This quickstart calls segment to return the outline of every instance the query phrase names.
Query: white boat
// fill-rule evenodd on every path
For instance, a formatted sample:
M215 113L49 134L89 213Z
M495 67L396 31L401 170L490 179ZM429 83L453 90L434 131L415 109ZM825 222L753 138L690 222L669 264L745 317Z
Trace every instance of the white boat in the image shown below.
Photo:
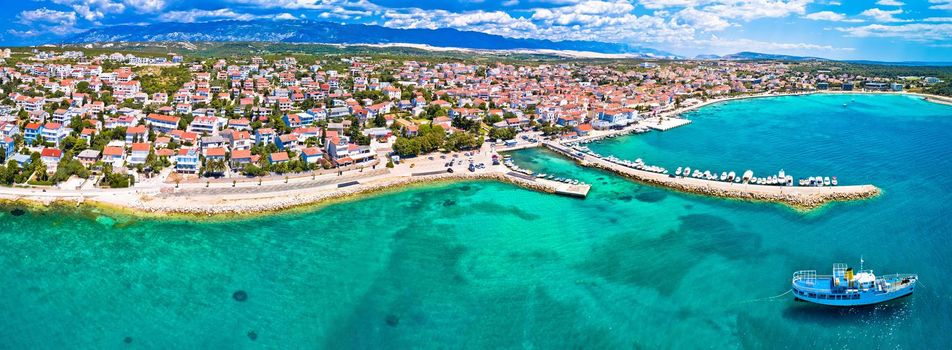
M682 172L682 168L680 167L678 167L675 172L676 177L677 176L680 176Z
M733 182L736 178L736 173L732 171L728 173L727 181Z
M786 186L793 186L793 182L794 180L792 176L788 175L787 174L785 178Z
M824 182L824 186L830 186L831 184L831 179L828 177L824 177L823 184Z
M691 169L690 167L685 167L683 173L685 177L689 177L692 176Z
M722 172L719 179L721 181L726 181L727 179L727 174L726 172Z
M745 171L742 177L742 179L744 182L748 182L753 178L753 174L754 174L752 170L749 170Z
M786 177L785 173L783 169L781 169L778 174L778 178L785 179Z
M833 186L837 186L838 184L837 178L835 176L833 177L832 178L831 183Z

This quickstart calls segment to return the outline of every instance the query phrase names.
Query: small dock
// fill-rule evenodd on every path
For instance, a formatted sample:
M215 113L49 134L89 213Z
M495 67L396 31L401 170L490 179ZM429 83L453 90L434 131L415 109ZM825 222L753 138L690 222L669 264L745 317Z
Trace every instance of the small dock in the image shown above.
M545 190L552 193L565 196L581 198L586 198L591 188L590 184L577 184L579 185L565 183L542 178L537 178L534 176L515 171L510 171L504 174L512 179L517 179L517 181L531 187Z
M648 118L643 121L643 125L655 130L661 131L665 131L669 130L686 125L690 124L691 120L679 118L663 117L655 117L653 118Z
M562 184L558 184L557 188L555 193L557 194L574 197L586 198L592 186L587 184L574 185Z

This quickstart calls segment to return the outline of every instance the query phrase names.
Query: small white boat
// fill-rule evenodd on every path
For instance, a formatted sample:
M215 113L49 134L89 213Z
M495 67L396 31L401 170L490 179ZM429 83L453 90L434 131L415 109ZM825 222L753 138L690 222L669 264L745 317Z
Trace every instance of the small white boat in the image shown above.
M831 183L833 186L837 186L838 184L837 178L835 176L833 177L832 178Z
M733 182L736 178L736 173L732 171L728 173L727 181Z
M828 177L824 177L823 184L824 182L824 186L830 186L831 184L831 179Z
M748 182L752 179L754 174L752 170L748 170L746 171L745 171L742 177L742 179L744 182Z
M680 167L678 167L675 172L676 177L677 176L680 176L682 172L682 168Z
M781 169L778 174L778 178L785 179L786 177L785 173L783 169Z
M721 181L726 181L727 179L727 174L726 172L722 172L719 179Z

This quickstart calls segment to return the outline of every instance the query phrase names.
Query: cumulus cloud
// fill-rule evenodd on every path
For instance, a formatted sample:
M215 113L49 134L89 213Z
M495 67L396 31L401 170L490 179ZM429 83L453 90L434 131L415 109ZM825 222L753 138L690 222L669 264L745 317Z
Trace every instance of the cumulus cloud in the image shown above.
M165 22L193 23L198 22L218 20L238 20L245 21L257 19L292 20L299 19L290 13L270 14L258 15L246 13L241 13L225 8L214 10L203 10L195 9L184 11L171 11L163 14L158 17L158 21Z
M870 37L899 38L914 41L926 42L927 41L945 41L952 40L952 23L909 23L911 24L893 25L872 24L864 26L841 28L836 29L845 33L849 36L865 38Z
M844 14L838 13L831 11L821 11L806 15L804 18L812 20L825 21L841 21L847 18Z
M149 13L156 12L163 9L166 4L166 0L124 0L125 4L141 12L147 12Z
M717 15L708 12L696 10L694 7L688 7L676 13L674 18L679 21L697 28L702 31L720 31L730 26L730 23Z
M895 15L903 13L903 9L889 10L884 10L877 8L871 8L873 9L868 9L862 12L861 15L868 17L880 22L899 22L904 20L902 20L894 17Z
M17 16L18 22L25 25L35 26L35 28L24 30L8 30L9 33L17 36L24 37L36 36L45 33L51 33L57 35L64 35L74 33L78 31L75 27L77 21L76 12L69 12L53 10L44 7L39 9L24 11L20 12Z
M68 12L51 10L44 7L38 9L20 12L17 17L19 22L27 25L39 22L68 25L73 26L76 22L76 14L73 12Z
M930 5L931 4L935 4L929 7L930 9L941 10L952 10L952 0L929 0Z
M880 0L876 2L877 5L886 6L902 6L906 4L902 2L895 0Z
M255 18L255 15L247 14L237 13L229 9L223 9L211 10L200 10L196 9L185 11L170 11L159 16L158 20L164 22L171 22L192 23L200 21L225 19L246 20L250 20Z

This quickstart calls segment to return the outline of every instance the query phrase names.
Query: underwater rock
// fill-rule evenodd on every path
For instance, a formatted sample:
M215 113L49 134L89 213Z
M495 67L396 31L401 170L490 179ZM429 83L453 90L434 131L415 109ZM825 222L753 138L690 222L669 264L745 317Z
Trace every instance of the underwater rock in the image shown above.
M399 317L393 314L388 314L385 319L386 324L392 327L398 326L399 322Z
M233 296L234 300L241 302L243 302L247 300L248 296L246 292L242 290L239 290L235 292L234 291Z
M248 338L253 341L257 339L258 335L254 330L251 330L247 332L247 334Z
M20 208L16 208L10 211L11 216L12 215L16 217L26 214L26 211Z

